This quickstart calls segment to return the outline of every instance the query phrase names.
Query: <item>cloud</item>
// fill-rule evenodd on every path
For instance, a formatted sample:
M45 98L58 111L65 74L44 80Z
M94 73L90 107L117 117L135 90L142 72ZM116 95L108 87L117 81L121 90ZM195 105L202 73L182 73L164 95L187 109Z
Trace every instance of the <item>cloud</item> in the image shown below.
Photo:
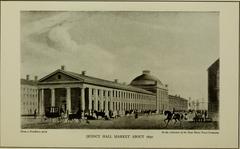
M31 69L37 70L34 68L30 68L37 64L44 66L46 65L49 66L49 65L54 66L63 64L70 67L73 70L80 71L84 69L94 73L97 73L103 71L107 74L111 73L115 70L114 63L115 59L114 55L95 44L87 43L82 44L81 42L77 42L73 40L71 35L70 35L69 31L78 21L81 17L76 16L75 13L61 13L54 16L49 17L34 21L29 23L25 22L24 26L22 26L21 42L21 47L22 67L25 73ZM45 67L41 69L46 69Z
M67 28L68 27L61 26L57 26L53 28L48 32L48 46L49 46L57 50L58 51L76 51L78 48L78 44L73 40L72 40Z

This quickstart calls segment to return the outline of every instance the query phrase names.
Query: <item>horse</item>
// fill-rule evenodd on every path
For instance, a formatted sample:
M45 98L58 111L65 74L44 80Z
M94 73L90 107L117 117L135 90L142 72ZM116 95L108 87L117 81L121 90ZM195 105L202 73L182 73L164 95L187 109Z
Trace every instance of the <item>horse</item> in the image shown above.
M170 111L164 111L164 115L167 116L164 120L164 121L166 124L165 128L166 127L167 127L169 122L173 119L175 120L174 125L175 125L178 120L180 123L180 127L182 125L181 122L181 121L184 117L185 116L181 113L174 113L173 111L173 113ZM167 119L167 124L166 122Z
M152 115L153 114L156 114L157 112L157 110L151 110Z
M145 109L144 114L150 115L151 114L151 110L146 110Z
M82 115L82 111L80 110L78 110L77 113L73 114L69 114L68 117L69 122L70 121L76 119L80 121L80 120L82 117L81 113Z
M100 116L105 119L107 119L107 116L104 114L106 113L101 111L99 112L95 110L94 111L94 112L98 120L98 116Z
M125 113L125 115L130 115L134 113L134 110L126 110Z

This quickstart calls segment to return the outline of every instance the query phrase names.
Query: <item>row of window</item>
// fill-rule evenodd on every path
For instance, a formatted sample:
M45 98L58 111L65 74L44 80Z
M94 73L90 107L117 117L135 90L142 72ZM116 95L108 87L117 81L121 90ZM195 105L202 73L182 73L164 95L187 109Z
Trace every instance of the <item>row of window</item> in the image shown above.
M37 98L39 96L36 94L23 94L23 97L26 98L30 97L31 98Z
M129 110L144 109L154 109L155 106L154 105L150 105L135 103L130 103L120 102L122 103L118 102L113 102L113 110Z
M118 102L113 102L113 110L128 110L143 109L154 109L155 105L143 104L138 103L134 103ZM110 108L110 102L105 102L104 100L103 105L103 110L106 110L107 106L109 110ZM97 105L98 109L102 108L100 106L100 101L97 101ZM92 107L94 107L94 101L92 101Z
M28 88L22 88L23 92L28 92L37 93L38 91L38 89Z
M25 106L30 105L34 105L32 106L37 105L37 102L27 101L26 102L22 102L22 103L24 106L27 105Z
M37 109L33 108L28 108L30 109L23 109L21 114L32 114L30 115L34 114L35 110L37 113Z
M117 97L125 99L145 99L149 98L154 99L154 98L148 95L139 94L135 93L126 92L122 91L117 91L113 90L112 93L112 97ZM102 90L104 98L105 97L110 97L111 93L111 91ZM97 94L99 97L100 95L101 90L99 89L92 89L92 95L95 95L95 90Z

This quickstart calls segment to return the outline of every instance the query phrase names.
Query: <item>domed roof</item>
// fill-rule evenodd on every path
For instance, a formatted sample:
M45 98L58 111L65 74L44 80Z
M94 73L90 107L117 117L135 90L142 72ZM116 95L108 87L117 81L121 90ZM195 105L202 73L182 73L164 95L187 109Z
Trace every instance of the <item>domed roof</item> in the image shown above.
M146 70L144 70L142 75L139 76L132 80L133 81L129 84L134 86L145 85L154 85L161 84L162 86L162 83L157 77L150 75L150 71Z

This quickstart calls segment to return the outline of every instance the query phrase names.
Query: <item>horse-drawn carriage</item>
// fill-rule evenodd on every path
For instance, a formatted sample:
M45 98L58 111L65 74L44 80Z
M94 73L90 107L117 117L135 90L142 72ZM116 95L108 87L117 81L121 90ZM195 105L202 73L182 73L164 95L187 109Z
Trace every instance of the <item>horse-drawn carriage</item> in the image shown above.
M204 120L204 115L201 113L196 112L194 118L193 116L193 121L196 122L203 122Z
M61 116L60 108L58 107L49 107L45 108L45 116L48 118L56 118Z
M81 112L80 110L73 114L70 114L66 112L62 109L58 107L49 107L45 108L45 114L46 118L51 118L49 119L57 118L59 122L62 118L63 121L64 119L71 120L76 119L80 120L82 117Z

